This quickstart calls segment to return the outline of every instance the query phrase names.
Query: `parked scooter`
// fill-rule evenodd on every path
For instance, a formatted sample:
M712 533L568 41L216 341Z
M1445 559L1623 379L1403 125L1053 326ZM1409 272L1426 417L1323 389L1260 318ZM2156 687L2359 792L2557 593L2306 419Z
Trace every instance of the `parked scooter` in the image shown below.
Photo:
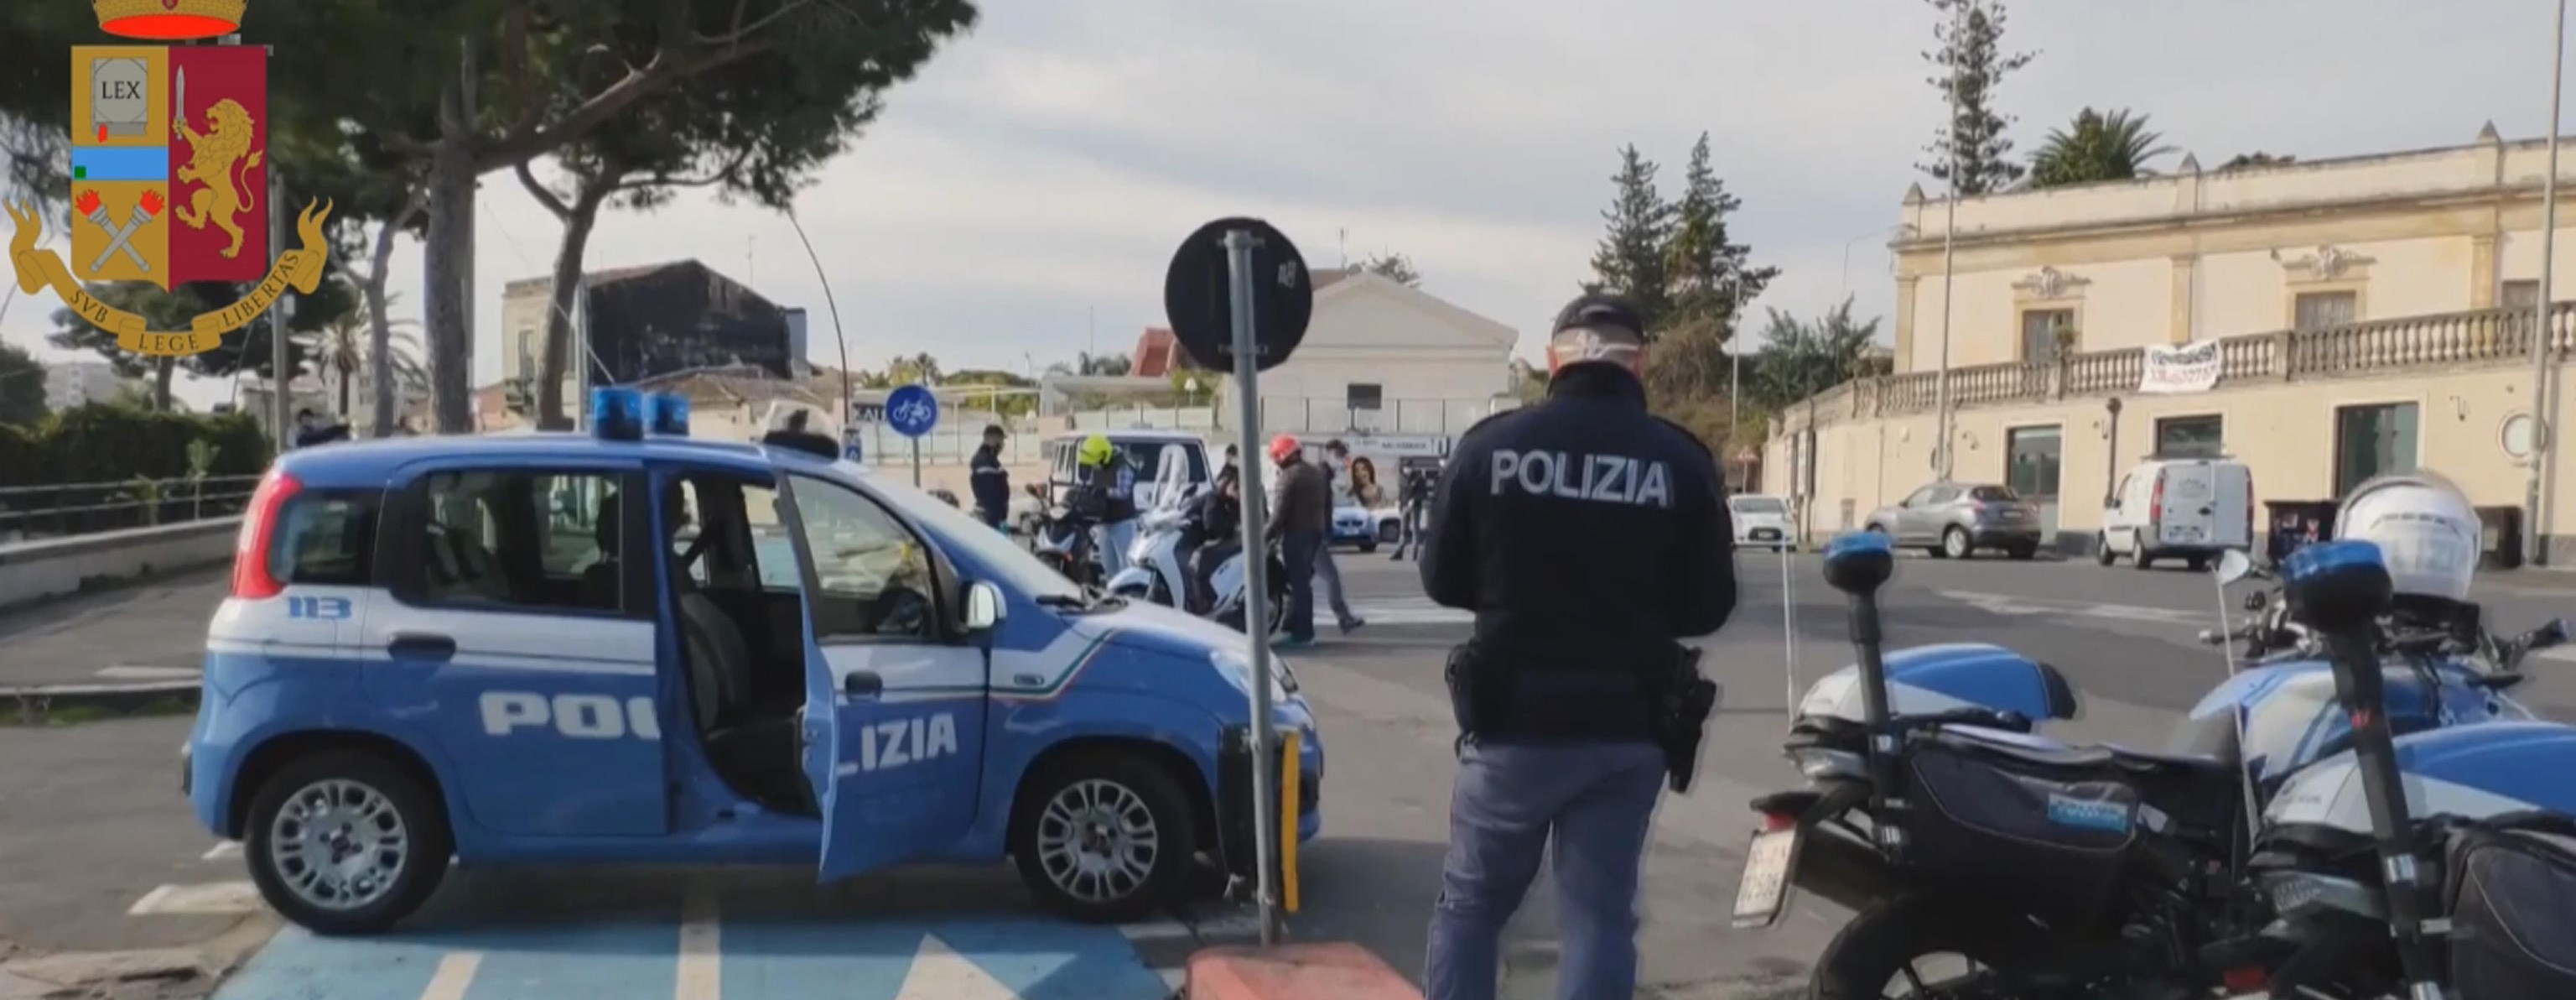
M1189 503L1210 487L1188 488L1186 468L1168 460L1157 476L1156 506L1139 515L1137 534L1127 554L1127 565L1110 580L1108 589L1113 595L1175 607L1186 607L1190 568L1181 547ZM1238 552L1218 565L1210 577L1211 605L1203 615L1242 632L1244 628L1247 568L1243 554ZM1267 547L1269 600L1267 608L1268 633L1275 633L1284 620L1287 589L1285 565L1275 544Z

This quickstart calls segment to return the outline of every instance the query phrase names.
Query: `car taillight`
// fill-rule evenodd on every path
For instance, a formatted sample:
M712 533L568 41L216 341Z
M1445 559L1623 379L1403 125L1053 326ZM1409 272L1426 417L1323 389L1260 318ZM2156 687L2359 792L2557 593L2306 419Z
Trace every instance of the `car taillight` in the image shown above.
M2150 523L2160 523L2162 519L2162 511L2164 491L2164 481L2159 475L2154 482L2151 497L2149 516Z
M268 554L275 538L278 517L287 500L300 490L301 482L281 471L272 471L259 483L248 504L238 536L232 579L232 597L248 599L262 599L274 596L282 591L284 584L269 572Z
M1767 812L1762 815L1763 824L1762 832L1768 833L1784 831L1796 827L1799 819L1795 814Z

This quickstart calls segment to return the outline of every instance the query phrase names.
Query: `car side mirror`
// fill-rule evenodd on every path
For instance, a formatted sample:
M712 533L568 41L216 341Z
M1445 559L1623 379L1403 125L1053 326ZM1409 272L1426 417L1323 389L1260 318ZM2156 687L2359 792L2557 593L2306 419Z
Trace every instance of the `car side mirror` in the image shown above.
M965 595L962 623L969 633L987 632L999 625L1005 617L1003 596L998 588L989 582L977 581L968 586Z
M2229 584L2253 575L2254 565L2249 555L2240 550L2230 549L2222 554L2215 568L2215 574L2221 584Z

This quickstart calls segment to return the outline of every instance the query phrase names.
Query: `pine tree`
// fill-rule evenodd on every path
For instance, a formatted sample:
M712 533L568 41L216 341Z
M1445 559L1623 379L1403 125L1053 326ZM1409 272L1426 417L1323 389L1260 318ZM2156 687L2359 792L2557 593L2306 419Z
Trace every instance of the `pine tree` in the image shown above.
M2009 157L2013 145L2003 132L2013 119L1993 110L1992 95L2004 76L2027 65L2036 53L2005 53L2001 46L2007 19L2000 0L1926 0L1944 18L1934 31L1939 47L1923 57L1939 70L1926 80L1942 94L1949 120L1926 150L1935 158L1917 167L1936 180L1948 182L1960 195L1979 195L2001 189L2022 177L2025 169Z
M1664 199L1655 183L1659 167L1630 145L1621 149L1621 167L1611 178L1617 190L1613 205L1602 213L1607 226L1592 262L1595 279L1584 284L1585 291L1613 293L1629 298L1647 324L1650 337L1661 329L1670 309L1665 252L1675 228L1676 207Z
M1713 172L1709 134L1703 132L1691 149L1682 196L1674 206L1673 227L1665 252L1664 271L1670 312L1666 315L1665 332L1686 331L1715 337L1721 343L1731 340L1739 312L1780 273L1776 267L1749 267L1749 246L1729 241L1726 218L1742 204Z

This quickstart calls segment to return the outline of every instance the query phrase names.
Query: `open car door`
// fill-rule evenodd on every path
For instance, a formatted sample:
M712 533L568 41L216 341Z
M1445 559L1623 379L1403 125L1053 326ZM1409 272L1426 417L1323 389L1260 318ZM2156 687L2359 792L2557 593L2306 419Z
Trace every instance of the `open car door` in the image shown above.
M940 854L959 842L974 820L981 792L987 661L982 647L953 640L940 617L928 543L878 502L846 484L803 475L781 475L783 506L795 545L804 594L806 696L800 719L801 761L824 824L820 874L827 881Z

